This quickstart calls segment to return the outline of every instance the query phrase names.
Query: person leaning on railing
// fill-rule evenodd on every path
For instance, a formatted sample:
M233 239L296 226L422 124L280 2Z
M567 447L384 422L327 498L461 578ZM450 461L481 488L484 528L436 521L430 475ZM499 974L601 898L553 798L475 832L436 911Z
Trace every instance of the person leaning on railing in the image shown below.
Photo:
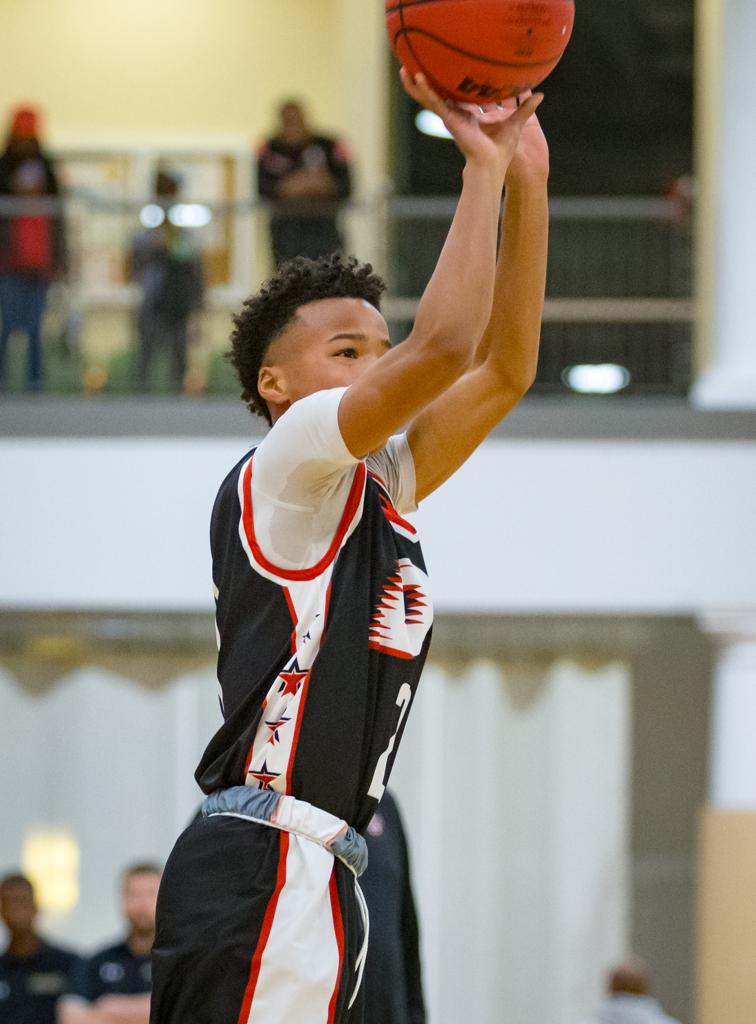
M27 390L41 390L43 374L41 328L48 288L51 280L65 271L66 259L63 219L59 209L52 208L43 201L59 197L60 191L52 159L44 150L39 139L39 120L37 112L29 108L19 108L13 116L4 151L0 157L0 351L0 389L4 388L6 380L6 358L9 338L17 330L28 337Z
M278 108L279 123L276 133L262 144L258 154L258 189L260 196L271 201L273 205L270 227L273 258L276 266L299 255L314 259L344 249L338 226L338 207L351 195L351 155L344 141L317 132L309 125L303 104L297 100L287 100Z

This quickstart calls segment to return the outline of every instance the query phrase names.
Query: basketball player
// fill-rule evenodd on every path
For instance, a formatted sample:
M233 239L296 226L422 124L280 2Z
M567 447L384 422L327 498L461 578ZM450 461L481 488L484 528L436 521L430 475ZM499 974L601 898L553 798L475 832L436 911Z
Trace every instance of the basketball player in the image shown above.
M166 867L159 897L151 1024L353 1024L361 1019L359 992L368 939L368 921L356 879L365 867L364 831L385 789L429 644L432 615L428 578L411 512L459 467L527 390L535 374L546 269L548 150L534 113L541 97L528 97L518 109L465 109L444 104L421 77L402 75L409 95L442 117L466 160L460 200L448 237L406 343L391 349L379 302L383 286L370 267L339 257L286 264L236 318L231 354L249 407L273 425L266 438L230 471L216 498L211 527L223 724L203 755L196 777L207 796L201 817L180 837ZM505 180L507 195L498 266L496 254L498 217Z

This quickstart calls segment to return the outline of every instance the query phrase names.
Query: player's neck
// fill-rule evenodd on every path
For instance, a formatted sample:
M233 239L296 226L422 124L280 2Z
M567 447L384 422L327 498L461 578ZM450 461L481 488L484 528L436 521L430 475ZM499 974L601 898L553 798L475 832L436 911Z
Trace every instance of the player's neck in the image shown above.
M42 944L40 938L33 930L11 934L10 941L7 950L7 955L18 959L22 959L32 957L40 951Z

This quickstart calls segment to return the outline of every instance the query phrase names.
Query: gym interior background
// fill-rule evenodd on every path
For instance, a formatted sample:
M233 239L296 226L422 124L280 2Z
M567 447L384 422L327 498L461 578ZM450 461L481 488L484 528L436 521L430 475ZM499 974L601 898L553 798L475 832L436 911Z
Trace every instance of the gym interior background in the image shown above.
M756 13L745 0L634 0L610 18L598 0L582 0L572 47L547 87L543 115L553 149L553 228L542 360L535 389L462 472L420 512L439 615L431 657L393 778L411 841L431 1020L445 1024L467 1019L518 1024L579 1024L599 999L607 966L632 950L651 962L659 1001L683 1022L740 1024L754 1017L756 770L751 740L756 687L756 363L752 334L756 297L748 278L756 216L756 133L751 115L756 103ZM352 0L105 2L1 0L0 96L44 109L47 141L65 174L73 269L46 322L46 391L24 395L20 347L0 409L0 738L2 753L0 866L20 865L41 878L47 932L81 946L100 944L117 929L115 886L119 867L133 859L164 858L199 801L192 768L218 722L207 523L216 484L260 432L237 398L222 357L230 312L269 270L266 209L255 200L254 150L282 96L305 97L314 122L348 139L355 153L355 194L344 216L349 247L389 274L389 315L397 341L408 324L449 218L458 165L450 142L420 134L389 58L380 3ZM124 271L124 253L158 165L177 167L198 190L184 198L213 214L204 228L210 285L190 355L191 385L182 396L135 393L130 372L136 294ZM452 530L466 545L460 565L446 557ZM463 829L445 810L467 806Z

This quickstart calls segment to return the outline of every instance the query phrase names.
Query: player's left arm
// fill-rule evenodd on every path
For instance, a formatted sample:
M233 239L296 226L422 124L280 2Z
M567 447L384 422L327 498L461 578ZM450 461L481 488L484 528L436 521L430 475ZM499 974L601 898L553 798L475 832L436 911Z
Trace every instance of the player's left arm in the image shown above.
M536 115L531 118L524 128L508 173L492 312L484 336L478 346L470 369L414 419L407 432L416 472L416 501L420 501L444 483L469 457L491 431L509 413L532 385L536 374L545 290L548 241L548 147Z

